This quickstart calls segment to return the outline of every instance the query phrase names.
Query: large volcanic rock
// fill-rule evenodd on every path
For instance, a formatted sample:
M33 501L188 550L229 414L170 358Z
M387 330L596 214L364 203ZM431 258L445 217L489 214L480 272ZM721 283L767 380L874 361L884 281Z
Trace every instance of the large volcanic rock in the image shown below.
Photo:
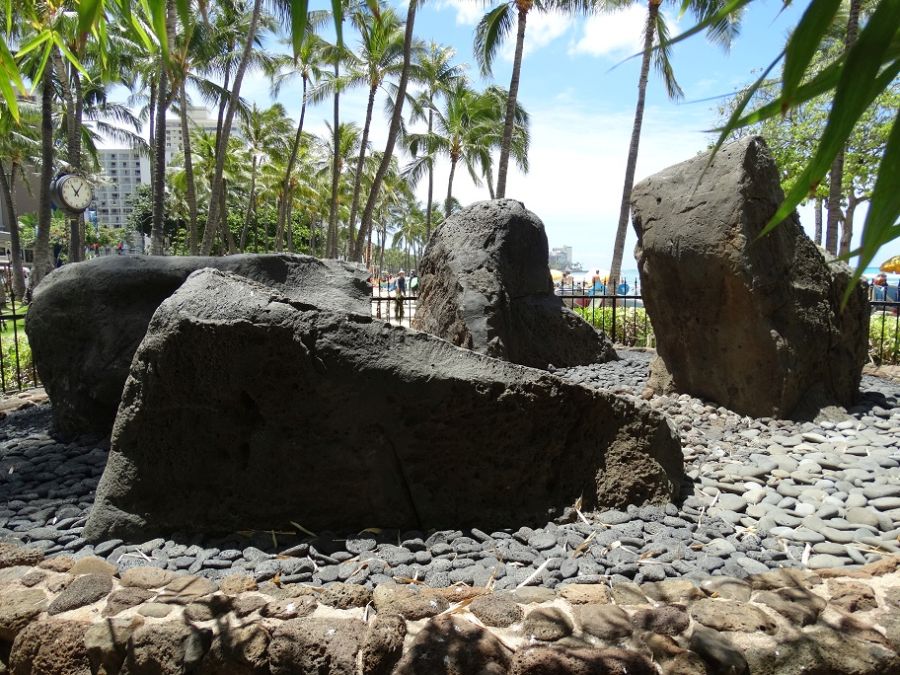
M89 539L144 537L173 530L226 531L279 528L295 521L313 529L380 527L416 528L508 525L541 518L583 496L585 508L666 501L677 494L684 470L679 440L667 421L645 404L566 382L554 376L463 350L433 336L371 319L370 315L335 312L288 298L278 291L233 275L202 269L159 307L135 356L114 428L110 455L86 529Z
M804 233L795 212L767 236L756 239L783 199L776 164L761 137L750 137L723 147L707 169L709 155L702 155L662 171L636 186L633 193L633 223L638 236L636 250L644 301L656 333L657 350L666 368L654 367L657 374L669 371L672 386L678 391L709 399L740 413L756 416L805 416L827 403L852 404L856 398L867 350L868 305L862 286L854 287L844 310L839 305L851 276L846 264L827 262L822 253Z
M543 223L519 201L506 199L475 203L446 219L434 233L419 266L421 289L412 326L443 338L457 345L500 359L536 368L566 367L617 359L610 341L564 306L554 294L548 264L548 245Z
M192 272L207 267L228 271L279 288L291 297L361 313L369 312L370 292L361 270L346 264L299 255L274 254L221 257L173 257L113 256L65 266L56 270L38 285L26 321L26 328L38 372L52 403L55 424L58 431L68 435L88 432L108 434L111 429L132 358L157 307L178 288Z

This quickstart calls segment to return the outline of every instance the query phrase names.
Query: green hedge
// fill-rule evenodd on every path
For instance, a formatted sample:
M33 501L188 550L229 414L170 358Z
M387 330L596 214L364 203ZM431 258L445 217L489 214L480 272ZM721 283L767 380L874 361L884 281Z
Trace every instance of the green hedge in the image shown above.
M655 338L652 326L644 308L624 308L620 306L616 308L616 319L615 336L612 335L612 310L611 306L583 308L576 306L572 309L586 321L595 327L603 330L612 337L617 344L638 347L655 347ZM869 339L869 358L877 365L887 364L900 366L900 320L892 314L877 313L870 316Z
M575 306L573 311L595 327L604 331L612 338L615 343L631 347L655 347L655 338L652 326L644 308L624 307L620 306L616 307L615 316L616 321L615 332L613 336L613 310L611 306L582 307Z
M0 335L0 352L2 352L2 379L0 383L6 391L14 391L20 388L20 381L17 376L16 361L16 343L18 343L18 355L19 371L21 378L21 388L28 388L36 385L32 365L32 354L24 328L24 319L19 319L16 324L14 333L12 320L6 320Z
M900 365L900 332L898 328L899 318L890 313L878 313L872 315L870 319L869 340L869 356L876 365Z

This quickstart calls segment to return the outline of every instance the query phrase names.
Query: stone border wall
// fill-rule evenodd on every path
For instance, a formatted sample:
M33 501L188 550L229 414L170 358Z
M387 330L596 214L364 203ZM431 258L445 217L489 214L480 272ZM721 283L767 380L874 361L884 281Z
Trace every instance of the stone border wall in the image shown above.
M508 593L460 585L435 590L416 583L382 585L373 590L340 582L321 587L257 582L244 575L229 576L219 582L151 567L134 567L119 574L114 566L99 558L44 557L38 550L0 543L0 674L27 675L263 674L314 673L341 675L469 675L640 674L852 673L856 675L900 673L900 555L864 567L808 571L781 569L747 578L711 577L699 585L679 579L643 584L623 583L615 586L570 584L555 590L527 586Z

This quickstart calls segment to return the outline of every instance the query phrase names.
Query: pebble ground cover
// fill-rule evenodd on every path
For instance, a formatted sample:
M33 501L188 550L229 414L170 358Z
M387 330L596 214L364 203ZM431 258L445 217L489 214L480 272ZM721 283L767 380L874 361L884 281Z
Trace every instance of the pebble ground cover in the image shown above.
M179 533L134 544L115 540L90 545L81 536L108 450L107 441L87 438L58 443L49 433L50 415L47 405L11 414L0 428L0 539L37 546L48 555L102 556L122 570L147 565L218 579L232 573L245 573L260 581L303 582L316 585L340 580L372 587L393 579L413 579L438 588L461 582L503 590L525 585L552 587L565 583L660 581L670 577L746 576L779 567L819 568L863 564L900 551L900 385L866 375L859 403L850 410L828 409L814 422L746 418L686 395L653 397L648 404L666 413L680 432L689 480L681 503L583 514L570 507L563 517L539 526L494 532L482 530L325 532L243 532L215 538ZM638 397L644 391L651 354L622 350L618 361L557 371L558 375L575 382Z

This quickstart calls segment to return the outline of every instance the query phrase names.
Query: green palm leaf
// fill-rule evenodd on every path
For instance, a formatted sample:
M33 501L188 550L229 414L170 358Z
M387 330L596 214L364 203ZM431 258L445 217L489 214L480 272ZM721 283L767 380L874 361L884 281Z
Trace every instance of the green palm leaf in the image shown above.
M820 45L822 38L831 26L836 12L841 4L841 0L822 0L809 6L799 22L790 39L791 48L786 53L782 79L782 105L784 110L793 105L794 96L813 57Z
M881 246L900 236L900 227L897 223L900 212L900 190L896 189L897 176L900 175L900 112L894 120L886 148L883 154L862 235L862 243L857 270L857 275L871 263ZM849 297L849 286L843 300Z
M505 2L486 14L480 21L476 29L474 44L475 58L478 63L482 73L487 76L491 74L492 68L492 63L497 51L505 38L509 33L513 24L514 14L512 5Z
M881 2L861 32L857 41L849 51L835 93L831 110L815 154L783 202L762 233L767 233L787 216L819 182L828 170L834 158L850 134L856 122L880 92L884 90L900 71L900 59L879 74L883 60L890 47L900 21L900 2ZM793 40L787 45L787 50L793 49ZM784 103L783 92L779 99Z

